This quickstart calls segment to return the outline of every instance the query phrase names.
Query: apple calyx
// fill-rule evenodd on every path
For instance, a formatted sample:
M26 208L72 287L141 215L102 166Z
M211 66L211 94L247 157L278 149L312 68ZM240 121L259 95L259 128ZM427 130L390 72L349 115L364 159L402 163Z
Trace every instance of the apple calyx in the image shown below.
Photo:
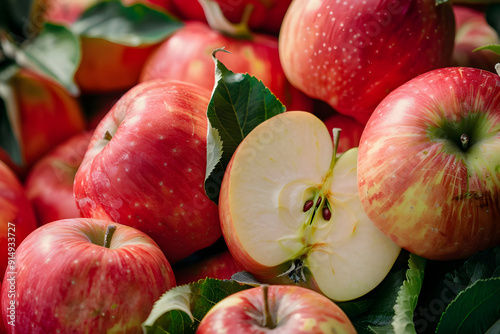
M262 285L262 286L264 306L264 321L262 325L267 328L272 329L276 328L277 324L270 311L269 306L268 290L269 286L266 284Z
M244 9L241 22L237 24L230 22L224 15L218 2L213 0L198 0L205 14L208 23L211 28L224 34L234 38L241 39L252 40L253 36L248 26L249 19L254 8L253 4L247 4Z
M110 248L111 240L114 233L116 231L117 227L116 225L108 225L107 228L104 238L104 242L103 246L106 248Z

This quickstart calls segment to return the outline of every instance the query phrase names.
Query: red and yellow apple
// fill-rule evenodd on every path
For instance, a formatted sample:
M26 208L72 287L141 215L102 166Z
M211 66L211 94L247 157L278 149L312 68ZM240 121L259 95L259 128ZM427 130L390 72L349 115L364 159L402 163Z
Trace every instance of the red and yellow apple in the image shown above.
M358 157L358 174L359 194L364 210L377 227L396 243L409 251L426 258L437 260L448 260L464 258L486 248L500 244L500 124L500 77L490 72L472 68L457 67L434 70L413 79L392 92L380 103L367 124L361 138Z
M155 242L144 233L134 228L107 221L78 218L57 221L41 226L27 237L19 246L16 253L15 273L6 273L3 281L1 302L3 319L9 333L73 333L77 332L96 333L142 333L141 325L151 311L154 303L166 291L175 285L175 279L169 263Z
M321 292L332 300L341 301L354 299L368 293L383 280L393 265L400 251L399 247L378 230L362 209L357 186L357 147L338 156L329 131L323 122L310 112L290 111L270 118L257 126L244 138L233 155L223 177L219 200L219 210L223 234L228 248L239 265L252 274L261 282L276 284L299 284Z
M176 81L153 80L139 84L122 96L95 129L86 153L75 178L74 193L77 204L83 216L110 220L135 227L147 233L156 241L172 264L199 250L215 243L221 236L217 205L209 200L204 191L204 184L206 165L206 145L207 119L206 112L210 97L210 91L192 84Z

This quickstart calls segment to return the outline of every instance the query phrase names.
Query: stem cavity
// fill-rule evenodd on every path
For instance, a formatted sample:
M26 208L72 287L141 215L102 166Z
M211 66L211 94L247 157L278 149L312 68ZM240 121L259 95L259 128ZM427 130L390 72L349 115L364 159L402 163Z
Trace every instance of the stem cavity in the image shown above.
M104 244L102 245L106 248L110 248L111 240L113 235L117 228L117 226L115 225L108 225L105 235L104 240Z
M467 150L469 142L470 139L468 135L464 133L460 136L460 140L462 144L462 150L465 151Z

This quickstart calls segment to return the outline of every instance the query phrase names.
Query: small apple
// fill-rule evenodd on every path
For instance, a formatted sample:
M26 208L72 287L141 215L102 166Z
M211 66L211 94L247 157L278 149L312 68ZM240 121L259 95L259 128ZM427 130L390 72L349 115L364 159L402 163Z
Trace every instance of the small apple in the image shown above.
M202 259L190 264L174 268L174 272L176 277L176 281L178 285L188 284L208 277L219 279L231 279L232 275L243 270L234 259L229 251L226 250Z
M68 218L77 218L81 216L76 204L73 193L73 185L76 173L82 161L92 134L92 132L82 132L75 135L55 148L36 163L30 170L27 176L25 183L26 194L32 205L36 215L38 223L42 225L57 220Z
M0 278L3 278L5 272L7 267L13 260L12 256L19 245L29 234L37 228L37 222L33 210L22 185L16 174L5 164L0 161Z
M388 95L378 106L366 126L359 145L358 168L359 195L364 209L376 226L398 245L422 257L437 260L450 260L468 257L474 253L500 243L500 111L500 77L490 72L472 68L455 67L434 70L411 80Z
M163 293L175 285L175 279L169 263L161 251L150 237L136 229L108 221L77 218L58 221L43 225L28 236L18 248L16 255L16 271L12 274L6 273L3 281L1 302L3 319L9 333L74 333L78 332L93 333L142 333L141 324L150 313L154 303ZM15 305L13 314L9 309L10 305Z
M500 44L500 38L497 32L486 22L485 12L463 5L453 5L453 9L456 21L456 29L455 44L453 52L453 65L457 66L474 67L494 72L496 63L500 63L500 56L489 50L482 50L474 51L476 48L488 45Z
M325 0L321 1L293 1L285 15L279 37L279 54L284 71L290 83L312 97L325 101L340 113L352 116L364 124L377 105L389 92L410 79L429 70L450 65L453 46L455 26L453 12L449 3L436 6L436 0L396 1L377 0L355 1Z
M219 210L223 235L229 250L241 267L252 274L261 282L276 284L299 284L319 291L335 301L344 301L359 297L370 291L384 279L398 256L401 249L375 227L362 208L357 189L357 148L350 149L338 157L329 132L324 123L310 112L290 111L270 118L257 126L244 138L234 153L227 167L222 182L219 200Z
M291 85L286 78L280 63L278 48L278 41L276 37L262 34L253 34L250 40L233 37L216 30L203 22L189 21L160 45L147 60L142 70L140 80L141 82L155 79L170 79L191 82L212 90L215 83L215 67L212 55L214 50L223 47L231 53L219 52L216 57L228 68L237 73L247 73L256 77L264 83L281 101L290 110L312 110L312 100Z
M27 170L39 159L54 147L85 128L85 121L83 112L76 98L72 96L60 85L27 69L22 69L8 81L14 93L19 120L20 143L22 157L24 161L23 166L16 166L4 150L0 149L0 159L7 163L18 174L21 179L25 177Z
M245 290L230 295L219 302L203 317L197 329L196 334L204 334L261 333L308 333L325 334L356 333L355 328L345 313L332 301L317 292L298 286L265 285Z
M122 96L95 129L82 163L76 174L74 188L75 199L83 216L110 220L135 227L145 232L155 240L172 264L216 242L221 236L217 205L209 200L204 191L204 183L206 166L207 122L206 112L211 94L209 90L192 84L176 81L153 80L139 84Z

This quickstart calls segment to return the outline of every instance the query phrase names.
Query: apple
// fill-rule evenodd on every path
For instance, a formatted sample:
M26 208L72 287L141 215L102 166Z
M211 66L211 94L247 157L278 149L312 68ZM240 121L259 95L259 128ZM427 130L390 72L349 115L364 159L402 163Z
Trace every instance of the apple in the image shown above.
M41 225L57 220L68 218L77 218L81 216L76 204L73 193L73 185L76 173L82 161L92 134L89 130L77 134L55 148L41 159L32 167L27 176L25 183L26 194L32 205L36 215L38 223Z
M360 140L358 159L358 173L359 195L364 209L375 225L397 244L411 252L429 259L440 260L450 260L468 257L476 252L500 244L499 205L500 183L500 77L490 72L472 68L457 67L434 70L413 79L392 92L380 103L367 124Z
M264 285L245 290L230 295L219 302L203 317L197 329L196 334L251 333L327 333L331 334L350 333L357 333L350 320L337 304L317 292L298 286L274 285L269 286Z
M476 48L488 45L500 44L500 38L497 33L487 22L485 16L485 12L476 9L461 5L453 5L453 9L456 21L456 29L455 44L453 52L453 66L460 66L473 67L495 72L495 64L500 62L500 56L489 50L482 50L474 51Z
M188 284L208 277L219 279L231 279L232 275L243 270L234 259L228 250L223 251L210 256L177 268L174 267L174 272L176 277L176 281L178 285Z
M166 291L175 285L175 279L169 263L159 248L152 239L142 232L134 228L102 220L77 218L55 221L40 227L28 236L19 246L16 253L16 271L12 274L6 273L3 281L1 302L3 319L9 333L74 333L78 332L97 333L142 333L141 324L151 312L154 302Z
M37 222L33 210L22 185L16 174L4 163L0 161L0 255L0 278L3 278L6 269L12 259L13 254L21 242L33 231L37 228Z
M212 54L214 50L223 47L231 53L219 52L216 57L230 70L237 73L247 73L256 77L264 83L282 102L289 110L312 110L312 100L292 86L287 80L280 64L278 49L278 41L276 37L259 34L253 34L251 40L235 38L227 35L214 29L202 22L190 21L173 34L158 47L147 60L142 70L140 78L141 82L160 78L186 81L197 84L212 90L215 83L215 68Z
M396 1L368 0L364 1L352 1L325 0L321 1L295 1L290 5L283 21L279 37L279 53L284 72L291 83L311 97L327 102L338 112L354 117L364 124L377 105L388 93L415 76L433 69L450 65L453 46L455 27L453 11L449 3L436 6L436 0Z
M252 274L261 282L275 284L299 284L321 292L332 300L341 301L354 299L368 293L386 277L401 249L378 230L362 209L357 186L357 148L350 149L338 157L328 129L320 119L311 113L299 111L290 111L270 118L257 126L244 138L234 153L227 167L222 182L219 200L219 211L224 239L230 252L241 267Z
M221 236L217 205L209 200L204 191L204 184L206 164L206 143L207 122L206 112L211 94L209 90L192 84L176 81L154 80L139 84L122 96L96 128L90 141L87 151L75 177L74 193L77 204L83 216L110 220L135 227L145 232L155 240L172 264L199 250L215 243Z
M71 95L60 85L27 69L22 69L9 80L9 84L12 89L17 107L17 115L19 122L19 126L21 153L24 162L22 166L17 165L4 150L0 149L0 159L7 163L23 180L28 169L39 159L54 147L85 128L85 121L83 112L76 98Z
M220 6L223 14L231 23L239 23L244 19L247 6L252 6L252 10L249 19L248 24L251 29L273 35L278 35L283 18L292 0L242 0L238 1L232 0L215 0ZM198 0L173 0L174 8L178 12L180 17L187 21L194 20L206 22L206 17L203 9Z

